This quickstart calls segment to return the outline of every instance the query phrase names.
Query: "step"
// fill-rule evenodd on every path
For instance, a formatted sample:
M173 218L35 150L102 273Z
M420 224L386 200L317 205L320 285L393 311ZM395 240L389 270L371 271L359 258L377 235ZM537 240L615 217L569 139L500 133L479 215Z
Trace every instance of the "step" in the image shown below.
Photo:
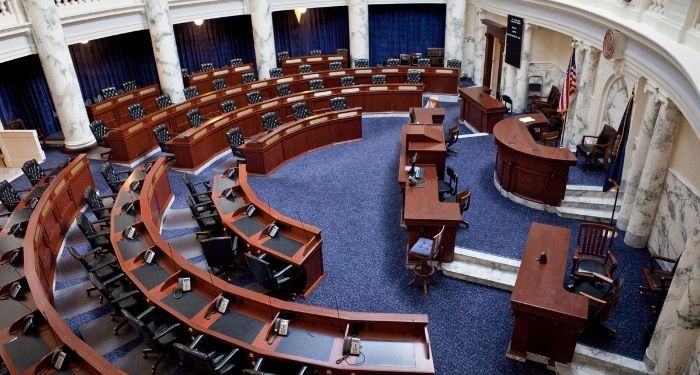
M450 263L442 263L442 273L446 276L488 286L510 291L514 288L517 272L504 271L482 264L456 260Z
M572 362L570 366L557 366L557 373L565 375L572 374L578 375L579 374L613 374L636 375L647 374L651 372L646 366L644 362L584 345L579 343L577 344Z
M597 197L575 196L565 196L561 202L560 207L586 208L604 210L612 210L612 206L616 203L617 210L619 210L622 204L622 200L619 199L615 202L615 197L603 196Z
M479 264L504 271L517 273L520 265L520 261L515 259L495 255L460 247L455 247L454 253L455 255L455 260L463 261L463 262Z
M581 185L567 185L566 189L565 196L574 197L610 197L614 198L616 191L615 189L612 189L607 192L603 192L602 186ZM623 197L622 196L624 192L621 190L619 197Z
M557 207L556 209L557 215L561 217L580 220L606 223L610 223L611 212L610 210L590 209L586 208L568 207ZM612 221L615 222L618 216L618 212L616 212Z

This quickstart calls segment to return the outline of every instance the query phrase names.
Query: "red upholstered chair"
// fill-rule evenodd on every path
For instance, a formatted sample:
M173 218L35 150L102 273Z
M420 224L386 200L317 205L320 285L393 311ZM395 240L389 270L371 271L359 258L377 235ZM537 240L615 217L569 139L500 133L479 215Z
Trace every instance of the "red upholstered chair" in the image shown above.
M613 279L613 274L618 264L617 260L611 250L616 233L615 228L603 224L587 223L580 224L574 256L571 275L574 277L593 281L601 278L611 283Z
M414 266L414 277L407 285L412 285L418 281L422 283L424 292L427 296L428 283L437 283L435 276L435 267L433 267L431 263L439 254L442 249L442 238L445 228L444 225L441 229L432 239L423 237L419 238L417 242L413 245L409 251L409 255L413 256L419 260L419 263Z

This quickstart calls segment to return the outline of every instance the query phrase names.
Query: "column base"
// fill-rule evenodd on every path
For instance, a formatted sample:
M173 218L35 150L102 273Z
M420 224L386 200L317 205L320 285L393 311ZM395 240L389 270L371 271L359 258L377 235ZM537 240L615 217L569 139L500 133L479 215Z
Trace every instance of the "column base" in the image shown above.
M68 152L76 152L76 153L88 150L96 146L96 141L94 137L90 137L90 138L78 141L64 142L64 150Z
M616 226L619 230L624 231L626 231L629 223L629 218L619 215L618 216Z
M648 242L648 236L641 235L635 234L629 231L627 231L624 238L624 242L629 246L637 249L641 249L645 248Z

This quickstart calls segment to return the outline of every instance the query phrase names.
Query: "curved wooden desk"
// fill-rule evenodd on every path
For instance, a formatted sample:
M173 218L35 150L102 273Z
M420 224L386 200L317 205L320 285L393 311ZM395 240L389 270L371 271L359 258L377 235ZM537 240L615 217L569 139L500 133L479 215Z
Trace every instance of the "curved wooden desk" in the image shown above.
M274 111L282 122L293 121L292 105L300 101L305 101L311 113L322 113L330 110L330 99L337 96L345 96L348 107L362 107L365 112L408 111L409 107L420 106L422 99L422 85L398 84L389 84L385 85L364 85L308 91L291 96L271 99L213 118L196 128L191 128L175 137L168 142L176 158L175 167L194 171L230 147L224 133L230 129L236 127L240 128L245 137L251 137L263 132L261 117L264 113Z
M152 303L197 333L202 333L239 347L249 362L261 357L292 364L307 364L323 373L330 371L335 374L403 373L432 374L434 369L427 329L427 316L410 314L382 314L346 312L282 301L232 285L195 266L174 249L161 237L159 228L164 211L171 196L168 186L167 168L162 157L153 166L145 177L141 192L129 191L129 182L143 177L143 171L135 171L119 192L112 215L111 239L123 270ZM350 335L361 338L366 361L364 365L351 365L361 361L356 357L348 357L347 362L335 363L341 357L343 339ZM277 316L291 319L289 333L286 337L272 335L272 323ZM191 276L192 290L179 298L174 297L178 277ZM121 229L130 223L137 226L140 239L132 240L122 239ZM140 214L131 216L117 207L132 200L140 201ZM226 314L215 312L213 308L216 299L222 295L231 300ZM147 265L143 260L143 251L150 247L157 253L153 265ZM239 183L229 180L231 185Z
M532 117L536 120L529 125L538 125L544 120L542 114L526 114L509 118L498 122L493 129L494 138L497 145L497 151L495 169L495 181L505 191L527 200L552 206L558 206L565 195L569 167L576 164L576 157L567 149L543 146L535 142L528 130L526 124L518 120L525 117Z
M87 158L83 153L62 169L57 169L52 179L48 176L27 194L18 209L25 209L32 196L40 197L28 219L27 229L23 239L8 235L0 238L5 247L9 241L18 241L23 248L23 266L16 268L4 262L0 266L0 294L8 297L0 300L0 309L2 313L2 327L0 331L0 355L12 374L34 374L54 371L50 363L53 351L60 347L67 354L64 370L71 373L109 374L116 373L123 374L86 343L76 336L53 306L53 289L56 260L68 229L83 206L83 190L93 183ZM35 312L36 335L22 335L23 317ZM8 296L11 284L18 280L27 291L21 301L16 301ZM39 191L44 194L34 195Z
M343 68L348 68L348 60L347 55L331 54L327 55L305 56L288 58L282 61L282 69L284 74L287 75L295 74L299 72L299 65L306 64L311 65L311 70L315 72L316 71L329 70L329 62L340 61Z
M142 87L130 92L125 93L103 101L98 102L85 106L90 120L103 120L108 128L114 128L132 121L127 107L132 104L139 103L143 105L147 113L154 111L157 107L155 102L155 98L162 93L158 84L154 84L148 86Z
M333 144L362 139L362 129L361 116L362 108L357 107L335 112L328 112L316 115L300 120L284 124L271 131L260 134L248 140L238 149L244 154L246 161L246 169L248 173L263 175L270 173L288 161L313 150Z
M185 87L191 86L195 86L200 94L205 94L216 91L213 86L213 80L220 78L224 79L226 86L230 87L242 84L242 75L251 72L255 72L252 64L246 64L236 67L226 66L210 71L194 73L184 78Z

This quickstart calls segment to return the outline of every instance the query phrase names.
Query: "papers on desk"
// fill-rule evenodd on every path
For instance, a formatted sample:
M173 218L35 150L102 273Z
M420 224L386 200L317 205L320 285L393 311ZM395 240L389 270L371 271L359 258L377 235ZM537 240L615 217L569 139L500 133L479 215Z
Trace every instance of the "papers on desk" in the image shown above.
M524 123L528 123L536 121L535 120L535 119L529 116L521 118L520 117L519 121Z

